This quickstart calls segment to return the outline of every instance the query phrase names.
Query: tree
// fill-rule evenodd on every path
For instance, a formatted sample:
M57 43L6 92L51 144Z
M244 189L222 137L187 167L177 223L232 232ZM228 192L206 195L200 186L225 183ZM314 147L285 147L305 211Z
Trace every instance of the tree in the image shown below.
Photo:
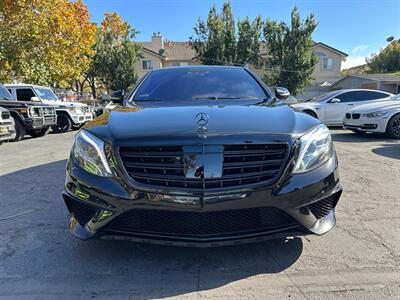
M237 55L236 59L237 63L241 65L245 65L250 63L256 66L259 65L260 57L261 38L262 32L263 22L260 16L257 16L251 23L248 17L238 21L238 34L237 51Z
M278 85L287 87L291 92L295 94L300 91L305 87L310 84L315 65L318 61L313 49L312 35L317 26L314 15L310 14L305 21L301 20L300 15L296 6L291 13L291 24L289 25L284 22L279 22L267 20L264 25L263 32L266 44L269 62L273 69L271 73L265 76L265 81L272 85Z
M203 64L210 65L244 65L248 63L258 63L261 39L262 27L262 21L261 17L257 17L251 22L247 17L242 21L238 19L238 34L236 34L236 28L233 14L230 2L225 2L223 6L221 14L218 14L215 5L211 7L206 22L199 18L194 28L194 35L190 37L191 46L195 51L198 57Z
M105 17L97 31L96 40L94 47L95 54L89 69L85 74L85 77L91 87L94 98L96 97L95 83L98 78L108 89L115 90L126 90L136 82L137 76L135 73L134 65L140 55L141 46L132 42L138 32L127 23L123 21L117 13L106 13Z
M0 6L0 29L1 53L0 74L5 77L15 76L21 80L39 84L57 84L61 86L69 86L70 82L78 78L89 66L93 53L92 46L95 40L96 26L90 22L90 18L87 7L80 0L71 2L67 0L2 0Z
M382 50L379 54L372 56L372 58L366 60L369 68L368 73L392 73L400 71L400 40L395 40L393 38L388 40L390 41L388 46Z

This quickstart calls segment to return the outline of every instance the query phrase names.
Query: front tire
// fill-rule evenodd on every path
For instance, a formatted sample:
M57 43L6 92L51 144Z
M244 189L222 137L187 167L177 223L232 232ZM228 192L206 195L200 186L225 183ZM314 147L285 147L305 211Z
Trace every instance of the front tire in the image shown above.
M28 131L28 134L32 136L34 138L45 136L49 131L49 128L51 127L46 126L48 127L45 127L41 129Z
M72 126L72 123L69 117L63 114L61 114L57 116L57 124L52 126L52 130L56 133L62 133L66 132L70 130Z
M391 138L393 138L400 139L400 113L394 115L389 121L387 125L386 131L386 135Z
M14 118L15 125L15 129L16 133L15 138L11 141L19 141L23 139L26 134L26 129L22 122L19 118Z

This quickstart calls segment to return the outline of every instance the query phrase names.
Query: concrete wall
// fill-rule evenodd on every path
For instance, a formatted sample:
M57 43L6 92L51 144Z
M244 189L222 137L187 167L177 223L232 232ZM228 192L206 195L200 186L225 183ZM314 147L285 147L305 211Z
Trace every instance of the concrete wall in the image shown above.
M191 65L199 65L201 64L197 61L193 60L178 60L180 61L172 60L164 60L162 63L162 67L180 66Z

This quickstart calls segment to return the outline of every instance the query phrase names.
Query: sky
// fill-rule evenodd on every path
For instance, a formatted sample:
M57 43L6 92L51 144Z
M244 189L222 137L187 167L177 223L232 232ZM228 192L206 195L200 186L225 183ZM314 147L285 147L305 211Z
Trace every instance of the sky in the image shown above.
M303 19L312 12L319 24L313 35L313 39L318 42L322 42L349 54L342 68L351 67L365 63L365 58L370 57L372 53L376 53L387 44L386 38L390 36L400 37L400 0L296 0L231 0L234 15L235 19L247 17L253 18L259 14L264 19L269 19L289 21L291 9L297 6ZM172 41L186 41L193 33L193 28L199 16L205 19L211 6L215 4L220 11L224 1L193 0L82 0L88 6L93 21L100 23L105 12L117 12L124 20L129 22L134 28L140 31L136 39L138 41L150 41L153 32L161 32L165 39Z

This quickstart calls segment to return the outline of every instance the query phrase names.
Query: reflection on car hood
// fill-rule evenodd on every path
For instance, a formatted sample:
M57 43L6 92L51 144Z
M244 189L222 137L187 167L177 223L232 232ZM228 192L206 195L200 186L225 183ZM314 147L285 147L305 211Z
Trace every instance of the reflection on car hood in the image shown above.
M258 134L285 135L300 135L321 122L303 113L296 112L287 105L277 106L190 106L176 107L142 108L138 107L130 108L120 108L104 114L86 125L86 129L106 141L121 141L144 137L153 137L196 136L200 134L199 125L196 121L196 116L200 113L204 113L208 120L206 132L207 136L230 135L254 135Z
M371 112L379 110L379 111L384 110L389 110L397 108L400 108L400 101L380 101L376 102L365 104L358 105L355 107L347 111L352 113L355 112L364 113Z

